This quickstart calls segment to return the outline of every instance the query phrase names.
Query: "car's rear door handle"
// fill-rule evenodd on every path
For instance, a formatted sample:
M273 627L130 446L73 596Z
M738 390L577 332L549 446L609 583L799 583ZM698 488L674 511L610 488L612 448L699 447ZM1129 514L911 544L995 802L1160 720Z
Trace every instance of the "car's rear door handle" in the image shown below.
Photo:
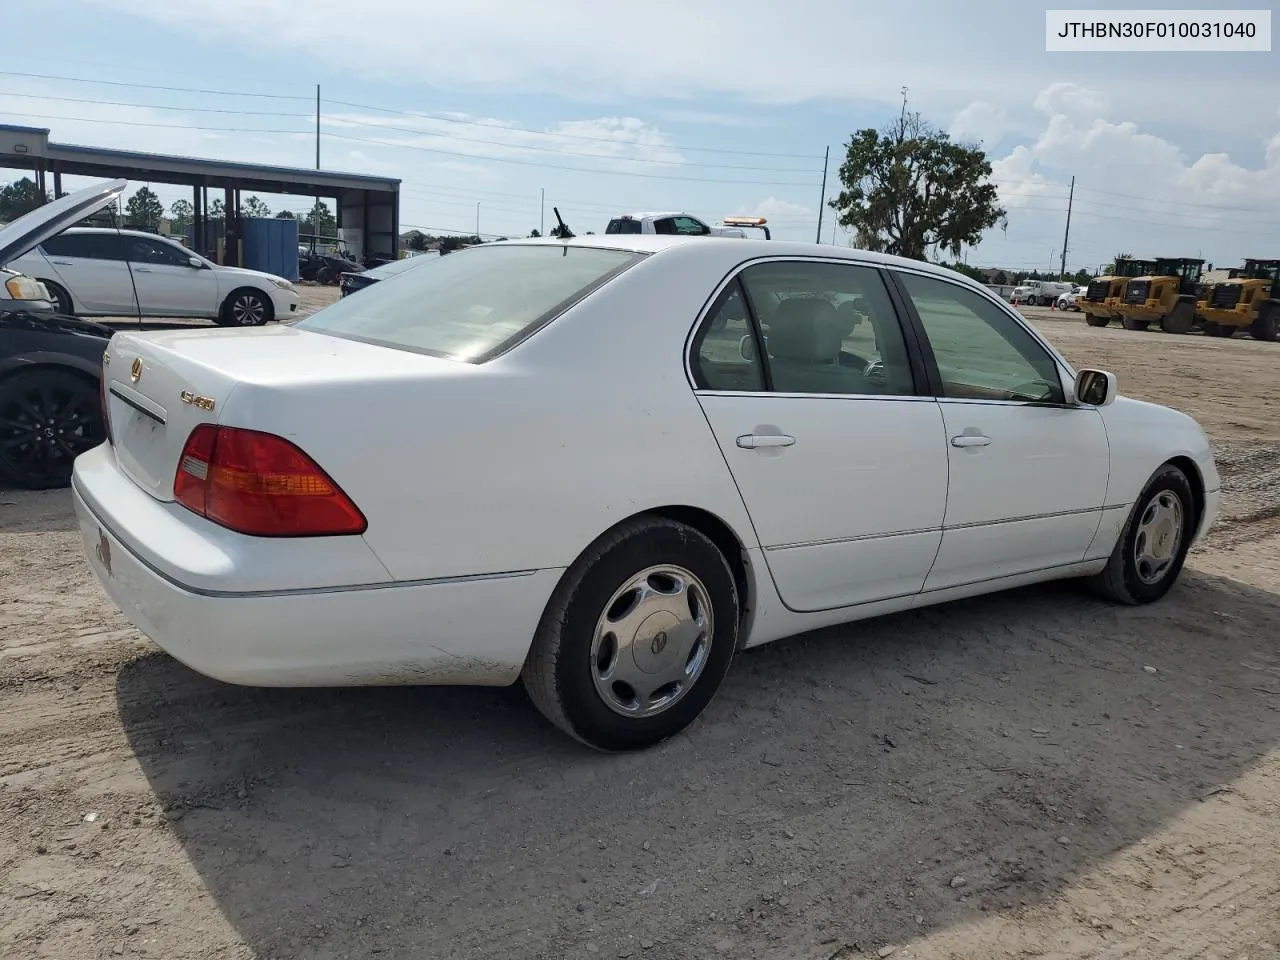
M63 266L70 266L75 265L69 261L55 260L51 260L50 262L56 265Z
M990 438L984 435L967 434L956 436L951 439L951 444L956 447L979 447L988 445L992 442Z
M797 441L793 436L779 434L773 435L764 435L749 434L736 437L736 443L739 448L752 449L776 447L784 447L792 445Z
M149 273L153 272L150 268L144 267L135 267L134 270L135 273Z

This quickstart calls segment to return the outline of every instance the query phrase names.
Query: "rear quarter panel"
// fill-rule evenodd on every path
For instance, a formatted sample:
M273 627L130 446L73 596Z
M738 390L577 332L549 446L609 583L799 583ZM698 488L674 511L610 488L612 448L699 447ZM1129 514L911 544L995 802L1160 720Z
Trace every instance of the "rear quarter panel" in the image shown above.
M229 399L220 422L282 433L304 448L352 498L368 518L367 541L397 581L568 566L594 538L628 516L662 506L678 505L704 508L728 524L748 548L757 546L742 502L686 377L683 360L687 335L715 286L740 258L709 243L707 249L676 256L657 252L590 296L509 353L483 365L453 363L431 376L394 375L377 381L328 382L277 390L266 384L241 383Z

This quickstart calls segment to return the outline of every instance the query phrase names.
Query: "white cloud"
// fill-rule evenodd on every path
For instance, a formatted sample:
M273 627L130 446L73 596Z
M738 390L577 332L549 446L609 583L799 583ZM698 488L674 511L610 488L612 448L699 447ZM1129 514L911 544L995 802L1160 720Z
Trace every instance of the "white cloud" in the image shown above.
M952 121L948 131L954 139L964 142L976 141L989 146L1000 141L1010 126L1008 114L1003 108L999 108L986 101L975 101L957 113Z
M1069 262L1096 265L1119 248L1152 255L1201 256L1216 263L1230 263L1270 248L1275 241L1274 218L1268 213L1280 206L1280 132L1274 131L1259 142L1262 165L1249 167L1220 151L1190 155L1178 144L1144 130L1135 119L1108 119L1109 98L1102 92L1074 84L1056 83L1042 90L1033 103L1045 117L1044 127L1031 144L1020 145L991 163L1002 201L1010 212L1010 237L1051 237L1063 227L1070 177L1077 177ZM1005 245L999 241L979 250L984 261L1001 256Z

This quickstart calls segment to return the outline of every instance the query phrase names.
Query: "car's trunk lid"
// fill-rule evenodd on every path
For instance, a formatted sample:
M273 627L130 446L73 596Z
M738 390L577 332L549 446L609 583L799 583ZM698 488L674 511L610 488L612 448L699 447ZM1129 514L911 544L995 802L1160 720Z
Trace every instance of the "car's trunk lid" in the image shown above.
M147 493L166 502L174 499L174 480L183 449L193 429L201 423L218 423L232 391L247 385L266 388L258 393L282 399L282 394L293 394L303 410L310 392L342 381L474 372L473 366L278 325L246 330L191 329L144 333L119 333L109 342L104 368L111 437L121 469ZM261 429L254 422L238 422L228 425Z

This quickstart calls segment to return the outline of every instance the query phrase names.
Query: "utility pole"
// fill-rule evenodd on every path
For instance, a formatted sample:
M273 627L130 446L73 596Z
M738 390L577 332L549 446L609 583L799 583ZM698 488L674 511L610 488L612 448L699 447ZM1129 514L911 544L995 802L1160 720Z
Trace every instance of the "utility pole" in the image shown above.
M475 229L476 237L479 238L480 220L480 203L481 202L477 201L476 208L476 225Z
M316 84L316 138L315 142L316 158L316 169L320 170L320 114L321 110L320 89L320 85Z
M1061 276L1065 276L1066 268L1066 260L1073 200L1074 188L1074 175L1071 182L1065 232L1064 235L1064 243L1062 251L1061 270Z
M539 234L541 236L545 236L545 188L541 188Z
M820 244L821 238L823 215L823 209L825 205L825 187L827 179L827 174L829 158L829 144L824 152L824 164L817 230L815 239L815 243Z

